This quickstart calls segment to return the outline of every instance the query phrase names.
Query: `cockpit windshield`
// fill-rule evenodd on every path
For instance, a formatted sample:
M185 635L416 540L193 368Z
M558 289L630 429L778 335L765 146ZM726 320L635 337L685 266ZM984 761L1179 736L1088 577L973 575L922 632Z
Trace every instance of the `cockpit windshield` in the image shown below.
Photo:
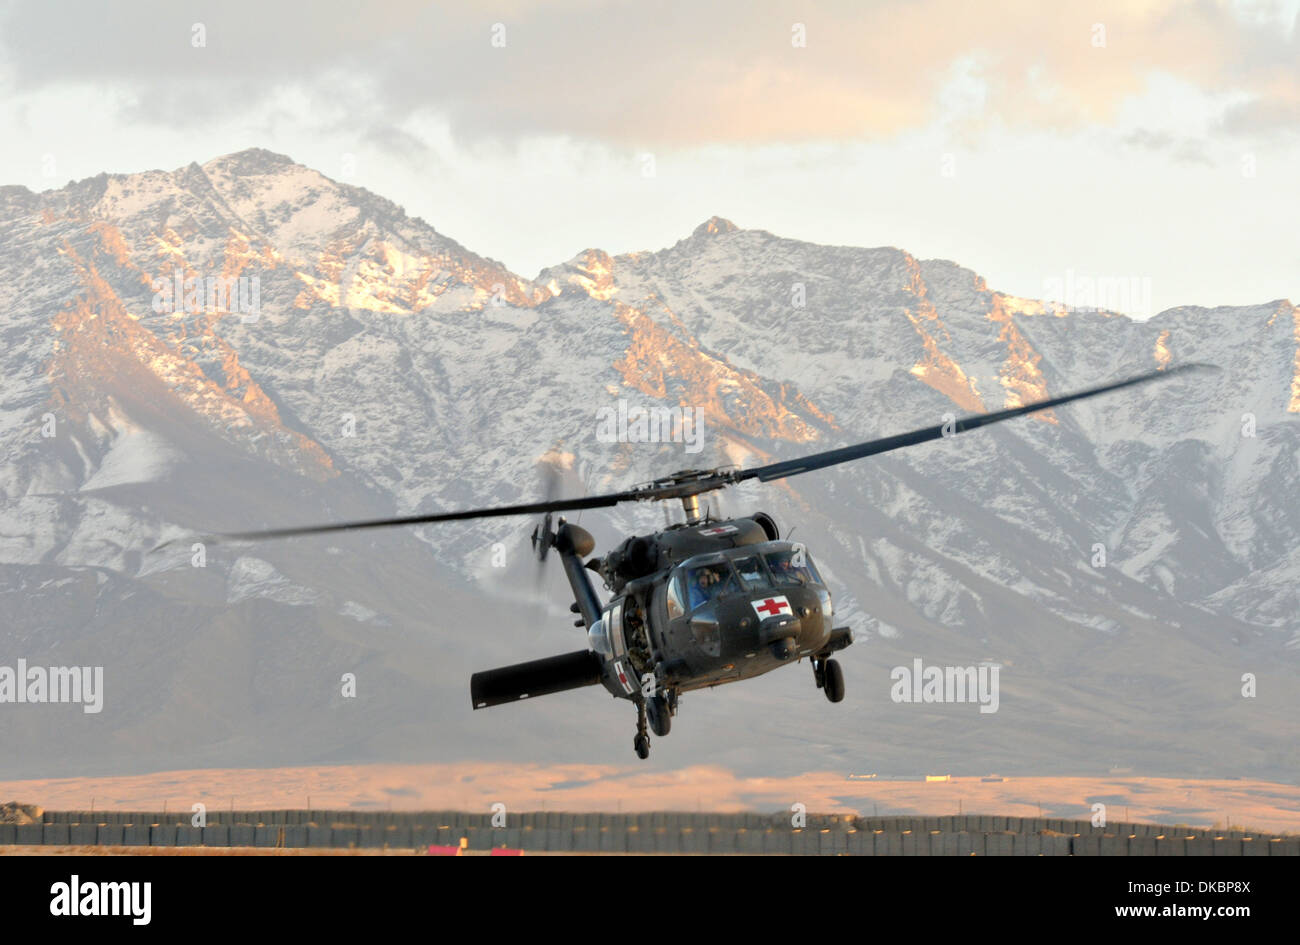
M703 555L683 563L674 575L666 595L669 615L673 620L725 596L732 595L752 597L757 593L770 594L773 589L794 584L824 588L824 582L802 545L772 542L755 547L731 550L724 556L714 553Z
M768 552L764 557L777 584L788 584L795 583L805 585L823 583L805 549L800 548Z
M722 595L739 591L739 585L727 562L692 567L687 575L687 589L690 609L692 610Z
M733 559L732 563L738 575L746 590L750 590L758 588L768 588L772 586L758 555L745 556L747 557Z

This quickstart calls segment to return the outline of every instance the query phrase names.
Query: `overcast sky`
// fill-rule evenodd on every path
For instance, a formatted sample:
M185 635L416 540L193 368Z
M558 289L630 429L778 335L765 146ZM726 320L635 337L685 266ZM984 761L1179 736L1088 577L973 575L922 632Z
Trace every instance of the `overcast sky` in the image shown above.
M391 198L474 251L501 260L525 277L593 245L613 253L669 246L715 213L744 226L819 243L901 247L922 258L953 258L1006 292L1040 298L1072 276L1150 280L1153 311L1180 304L1239 304L1300 297L1300 0L1021 2L615 2L572 0L431 4L390 0L301 6L242 0L142 0L117 4L0 1L0 182L44 190L99 173L176 167L253 146L264 147Z

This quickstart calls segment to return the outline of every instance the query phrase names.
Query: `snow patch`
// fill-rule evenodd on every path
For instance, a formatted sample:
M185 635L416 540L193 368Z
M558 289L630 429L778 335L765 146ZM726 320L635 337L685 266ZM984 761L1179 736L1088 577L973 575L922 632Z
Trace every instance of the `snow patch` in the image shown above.
M164 437L144 429L137 428L118 435L97 469L81 487L82 492L115 486L159 481L165 478L169 470L183 461L183 457Z
M298 606L310 606L320 602L323 596L308 588L294 584L277 570L272 564L262 559L243 555L232 564L227 586L227 603L232 604L254 597L262 597L286 604Z

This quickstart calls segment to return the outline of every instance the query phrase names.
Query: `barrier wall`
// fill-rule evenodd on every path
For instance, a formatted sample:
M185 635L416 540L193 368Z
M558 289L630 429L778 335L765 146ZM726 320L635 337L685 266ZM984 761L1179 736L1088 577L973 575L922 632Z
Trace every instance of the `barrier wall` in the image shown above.
M46 811L41 824L0 824L0 844L248 847L423 850L432 844L456 847L464 836L471 852L503 847L538 852L928 856L1008 855L1167 855L1190 856L1300 855L1300 838L1149 824L1121 823L1096 829L1087 821L973 815L934 817L862 817L808 814L803 828L792 828L789 814L648 813L632 814L550 812L507 814L505 827L492 827L492 814L454 811L405 812L287 810L209 811L203 828L193 826L190 813Z

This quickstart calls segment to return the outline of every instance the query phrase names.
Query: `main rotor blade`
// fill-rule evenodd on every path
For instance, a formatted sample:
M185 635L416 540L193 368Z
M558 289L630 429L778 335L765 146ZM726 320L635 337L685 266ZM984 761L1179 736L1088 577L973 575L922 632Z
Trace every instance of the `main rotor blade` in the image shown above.
M1192 371L1211 369L1211 365L1193 363L1136 376L1123 380L1050 399L986 414L973 415L952 422L794 459L732 473L732 481L737 482L754 479L764 482L799 474L941 438L1120 389Z
M624 502L676 498L713 491L734 483L750 480L769 481L799 474L933 440L1123 388L1192 371L1210 369L1210 365L1188 364L1135 377L1015 408L966 417L952 422L747 470L705 470L685 480L675 476L619 492L575 498L439 513L218 535L213 539L240 541L291 537L371 528L409 525L612 507Z
M645 491L627 491L618 493L507 506L349 522L217 535L217 539L240 541L289 537L360 529L406 525L416 525L440 522L608 507L627 501L639 500L649 497Z

